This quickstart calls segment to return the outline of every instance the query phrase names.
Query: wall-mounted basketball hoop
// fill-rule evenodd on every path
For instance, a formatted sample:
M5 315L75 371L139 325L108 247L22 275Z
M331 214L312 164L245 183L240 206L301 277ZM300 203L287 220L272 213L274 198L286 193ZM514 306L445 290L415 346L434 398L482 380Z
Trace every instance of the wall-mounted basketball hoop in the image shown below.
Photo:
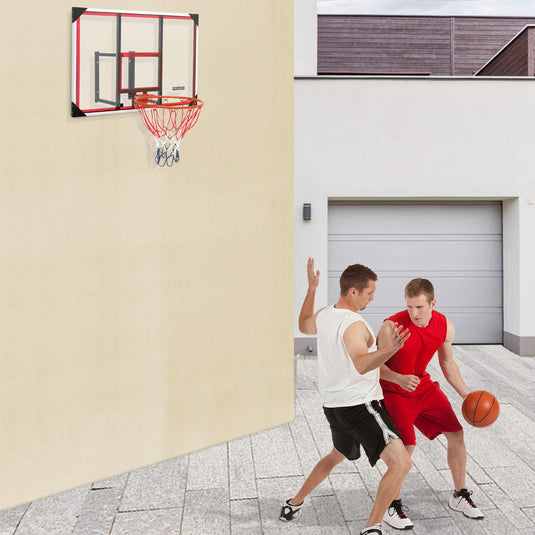
M139 111L144 124L154 137L156 144L156 151L155 162L161 166L170 166L179 161L179 144L184 135L197 123L201 109L204 103L200 99L188 97L170 96L164 96L149 94L134 95L134 105Z

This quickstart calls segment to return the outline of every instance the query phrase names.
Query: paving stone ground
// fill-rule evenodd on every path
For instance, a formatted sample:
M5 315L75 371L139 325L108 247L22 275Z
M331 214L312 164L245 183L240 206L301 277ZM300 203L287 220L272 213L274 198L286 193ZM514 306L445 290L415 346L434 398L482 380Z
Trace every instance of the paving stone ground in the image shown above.
M282 501L295 493L317 461L331 449L330 434L318 399L316 361L314 357L296 356L296 413L294 422L200 451L5 511L0 511L0 535L151 535L358 534L369 512L377 484L386 467L380 461L374 469L364 460L342 462L307 501L300 517L291 523L280 523L278 516ZM414 524L413 534L468 535L535 535L535 358L521 358L498 346L454 346L454 354L466 383L474 390L484 389L493 392L500 401L501 413L497 422L487 429L464 427L468 449L468 483L473 492L473 499L486 516L484 520L474 521L450 510L447 505L452 486L443 436L431 442L419 435L412 469L405 482L403 496ZM460 416L461 399L445 381L434 358L430 366L431 376L439 381ZM397 533L394 529L386 528L386 533Z

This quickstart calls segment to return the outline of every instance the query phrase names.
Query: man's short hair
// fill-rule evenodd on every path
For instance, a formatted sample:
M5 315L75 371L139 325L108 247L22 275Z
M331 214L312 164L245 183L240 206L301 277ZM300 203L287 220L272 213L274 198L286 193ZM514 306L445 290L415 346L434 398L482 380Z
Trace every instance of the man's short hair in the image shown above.
M349 266L345 269L340 277L340 285L341 295L345 295L349 292L350 288L355 288L360 294L367 286L369 281L377 281L377 275L369 268L360 264L355 264Z
M405 297L411 298L421 296L419 295L424 295L429 303L430 303L435 299L434 288L432 283L428 279L420 278L415 278L408 282L405 288Z

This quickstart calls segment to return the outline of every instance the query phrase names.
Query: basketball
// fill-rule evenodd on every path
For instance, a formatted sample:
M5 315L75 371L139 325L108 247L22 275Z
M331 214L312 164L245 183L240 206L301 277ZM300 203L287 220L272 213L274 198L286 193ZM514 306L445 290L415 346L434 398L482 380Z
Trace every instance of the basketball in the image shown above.
M463 402L462 407L462 413L465 420L472 426L480 428L489 426L495 422L499 415L500 410L498 401L493 394L486 391L479 390L470 393Z

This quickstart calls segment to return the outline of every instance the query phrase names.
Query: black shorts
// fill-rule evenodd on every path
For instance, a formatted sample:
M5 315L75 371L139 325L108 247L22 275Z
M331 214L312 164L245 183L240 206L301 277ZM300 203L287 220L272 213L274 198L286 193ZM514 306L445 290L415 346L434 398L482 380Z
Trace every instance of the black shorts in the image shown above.
M334 447L349 460L357 460L360 456L360 445L363 447L371 465L374 466L391 438L399 438L397 431L387 414L382 401L374 401L359 405L346 407L324 408L324 413L330 425Z

